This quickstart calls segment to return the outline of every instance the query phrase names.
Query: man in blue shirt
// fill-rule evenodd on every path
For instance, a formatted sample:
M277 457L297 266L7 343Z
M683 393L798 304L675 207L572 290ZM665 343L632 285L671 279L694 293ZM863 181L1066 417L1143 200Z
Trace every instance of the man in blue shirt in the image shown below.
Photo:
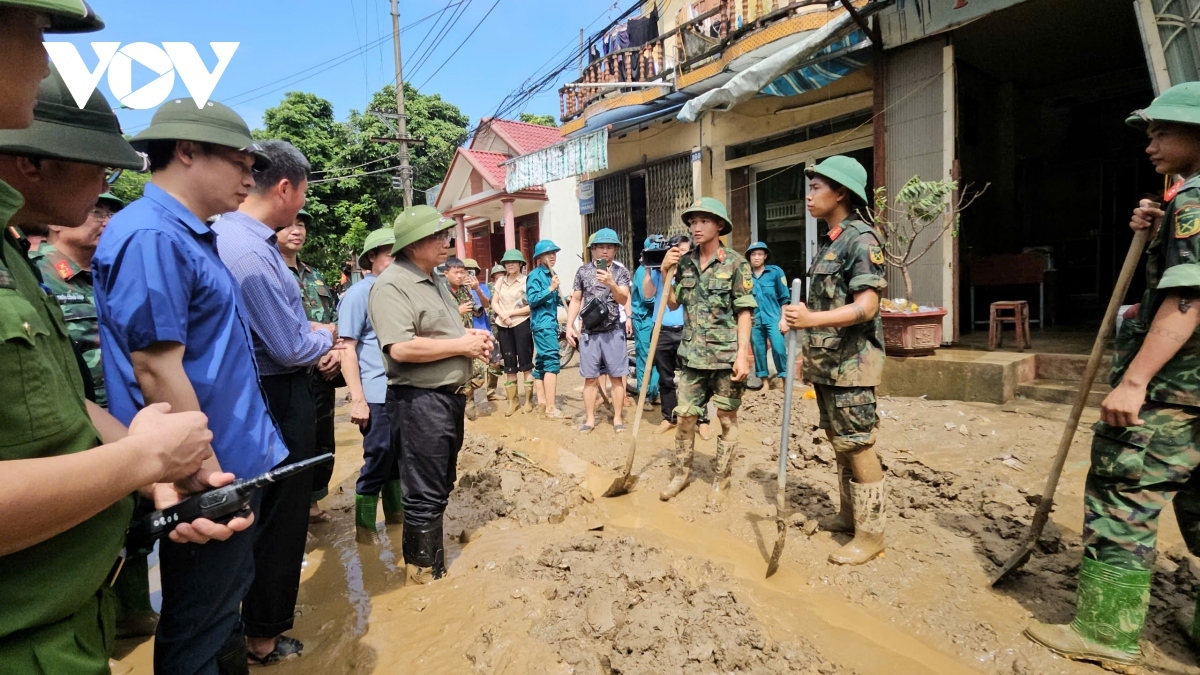
M92 261L110 413L126 424L149 403L168 402L175 411L200 410L208 416L214 454L208 467L249 478L269 470L285 459L288 453L260 390L251 334L237 283L218 256L215 235L205 222L215 215L235 210L254 184L253 169L268 164L239 115L214 101L199 109L193 99L177 99L160 106L149 127L133 139L134 145L148 154L152 178L142 198L129 205L108 224ZM156 672L215 672L219 664L245 664L246 656L239 606L253 578L253 536L243 534L199 548L163 541L160 546L163 605L155 642ZM260 507L257 494L251 507Z
M756 242L747 249L746 255L755 278L753 291L757 304L754 314L751 340L755 363L755 379L759 381L747 383L747 389L762 389L764 379L769 389L776 388L783 391L784 385L786 347L779 326L783 307L790 303L790 295L785 273L779 266L766 264L770 255L770 250L764 242ZM778 378L770 376L767 355L768 344L771 351Z
M395 240L393 228L384 227L368 234L358 263L365 273L362 279L345 291L338 308L338 328L345 345L340 367L350 393L350 419L358 425L363 436L364 464L357 482L355 499L357 540L363 543L376 543L378 539L376 519L379 498L382 492L385 519L388 524L403 523L403 510L398 457L390 438L390 423L386 406L387 378L377 338L368 315L368 301L370 290L378 276L393 263L392 246Z
M653 296L645 294L645 281L652 268L646 266L644 259L634 272L631 290L631 307L636 356L637 386L639 393L643 378L649 375L651 379L647 391L645 408L650 410L652 401L659 397L659 375L652 363L648 369L647 360L655 316ZM646 238L643 249L648 248L653 244L652 238Z
M289 464L313 458L316 450L315 403L309 384L309 367L338 368L337 353L329 354L337 335L335 325L309 323L297 282L278 249L276 232L292 225L304 203L310 166L303 154L286 141L267 141L260 145L271 162L269 169L255 173L255 185L237 212L226 214L211 228L217 233L220 257L239 283L254 343L261 387L289 452L286 460ZM307 535L312 483L310 477L273 483L264 489L254 552L255 578L242 604L242 616L250 659L267 664L302 654L303 644L283 633L292 628Z

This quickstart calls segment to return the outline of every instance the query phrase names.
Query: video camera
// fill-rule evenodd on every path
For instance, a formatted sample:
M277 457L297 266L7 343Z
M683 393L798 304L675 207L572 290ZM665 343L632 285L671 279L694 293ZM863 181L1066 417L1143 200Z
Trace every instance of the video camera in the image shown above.
M677 235L668 239L662 235L655 234L648 237L650 244L642 250L642 256L643 264L651 268L660 268L668 250L682 243L690 240L687 235Z

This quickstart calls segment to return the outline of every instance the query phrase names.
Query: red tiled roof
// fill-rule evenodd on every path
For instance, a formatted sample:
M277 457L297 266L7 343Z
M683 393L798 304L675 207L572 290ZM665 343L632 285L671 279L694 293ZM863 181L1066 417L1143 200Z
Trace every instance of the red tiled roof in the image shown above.
M558 128L526 123L517 121L497 119L492 118L488 123L494 131L520 155L528 154L563 141Z
M506 183L506 169L500 164L511 158L508 154L485 152L462 148L461 150L476 169L493 188L503 190Z

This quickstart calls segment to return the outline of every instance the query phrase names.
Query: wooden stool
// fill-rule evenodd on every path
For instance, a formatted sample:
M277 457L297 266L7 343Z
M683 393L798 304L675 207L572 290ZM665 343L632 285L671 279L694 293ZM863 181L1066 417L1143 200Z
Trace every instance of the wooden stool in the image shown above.
M1023 351L1031 346L1029 306L1027 301L1018 301L1003 301L993 302L990 307L990 313L988 351L992 351L1002 345L1003 324L1010 322L1014 324L1018 350Z

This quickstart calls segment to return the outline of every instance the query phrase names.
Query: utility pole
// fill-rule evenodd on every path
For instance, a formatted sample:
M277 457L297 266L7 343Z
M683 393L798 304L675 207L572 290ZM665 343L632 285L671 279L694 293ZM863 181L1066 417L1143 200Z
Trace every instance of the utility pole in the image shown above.
M396 94L398 118L398 136L400 144L400 175L403 188L404 208L412 207L413 178L409 155L404 98L403 73L401 51L401 39L398 0L391 0L391 12L393 28L394 53L396 77Z

